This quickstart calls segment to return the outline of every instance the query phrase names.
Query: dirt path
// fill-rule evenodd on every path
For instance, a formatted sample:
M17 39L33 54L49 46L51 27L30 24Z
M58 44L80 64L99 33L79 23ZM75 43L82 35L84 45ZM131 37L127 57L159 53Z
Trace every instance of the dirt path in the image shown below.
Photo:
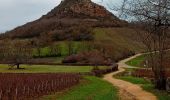
M113 84L113 85L118 87L120 91L119 90L120 99L123 100L157 100L156 97L157 96L155 96L151 93L145 91L138 85L133 84L129 82L114 78L113 75L115 75L124 71L126 70L123 68L134 68L134 67L126 65L125 62L130 60L136 57L141 55L142 54L138 54L134 56L121 61L117 64L119 64L119 71L114 72L109 74L107 74L104 76L104 80L105 80Z

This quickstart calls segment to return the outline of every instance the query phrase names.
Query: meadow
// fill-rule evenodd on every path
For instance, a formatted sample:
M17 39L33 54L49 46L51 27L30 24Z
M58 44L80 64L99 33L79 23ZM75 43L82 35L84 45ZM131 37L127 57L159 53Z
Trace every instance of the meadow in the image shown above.
M59 65L21 65L20 67L25 69L8 69L11 67L7 65L0 65L0 73L63 73L61 72L70 73L82 73L91 72L91 71L93 68L93 66L75 66ZM99 69L105 69L109 68L109 66L99 66Z

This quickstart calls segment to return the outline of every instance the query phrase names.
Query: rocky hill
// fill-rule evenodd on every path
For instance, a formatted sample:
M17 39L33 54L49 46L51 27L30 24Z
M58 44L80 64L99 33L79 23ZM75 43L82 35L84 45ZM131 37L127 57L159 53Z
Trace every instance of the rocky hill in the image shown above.
M63 0L59 6L55 8L44 17L47 18L57 17L62 18L74 17L83 18L88 18L101 19L108 18L114 20L119 20L118 18L113 15L113 14L109 12L102 6L100 6L94 3L89 0L64 0L64 2Z
M115 16L110 12L106 10L103 6L98 5L94 3L90 0L63 0L60 4L60 5L56 7L48 13L47 14L42 16L41 18L37 20L18 27L13 30L10 31L5 33L6 34L1 35L1 37L20 38L31 38L40 36L41 34L45 34L57 37L57 39L61 40L66 39L72 37L71 33L74 33L73 30L82 30L78 32L82 32L84 30L80 28L83 28L88 29L92 27L119 27L123 26L127 24L126 22L121 20ZM84 34L88 33L88 31L84 33ZM83 36L82 33L81 36Z

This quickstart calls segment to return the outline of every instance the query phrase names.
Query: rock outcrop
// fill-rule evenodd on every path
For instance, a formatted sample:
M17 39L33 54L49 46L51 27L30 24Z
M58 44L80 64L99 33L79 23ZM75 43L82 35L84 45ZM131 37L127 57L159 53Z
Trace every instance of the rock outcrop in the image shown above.
M19 27L15 28L15 29L8 32L4 35L5 37L16 38L31 38L36 37L44 33L49 34L47 33L53 34L57 34L54 36L57 36L59 34L66 34L65 38L70 37L68 34L70 33L70 29L74 27L92 27L119 27L123 26L127 24L126 22L121 20L115 16L110 12L105 9L104 7L94 3L90 0L64 0L60 3L61 4L50 11L50 12L45 15L44 15L39 19L35 21L31 22Z
M52 10L51 12L46 15L46 17L57 17L55 16L62 17L83 17L83 18L85 17L90 18L88 17L95 18L112 18L118 20L118 18L108 11L102 6L96 4L92 2L90 1L92 0L65 0L63 1L62 1L60 5Z

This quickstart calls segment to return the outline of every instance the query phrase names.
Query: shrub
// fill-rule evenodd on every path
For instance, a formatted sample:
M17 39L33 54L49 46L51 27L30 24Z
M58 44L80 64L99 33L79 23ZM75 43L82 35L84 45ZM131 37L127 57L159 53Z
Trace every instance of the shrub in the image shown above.
M104 74L105 74L119 70L118 69L118 65L117 64L113 64L110 68L104 69L92 69L92 71L91 71L93 75L100 77Z
M65 58L62 62L63 63L70 63L85 64L97 66L100 65L110 65L112 64L112 60L111 60L108 58L107 58L98 51L94 50L92 51L87 51L72 55Z

